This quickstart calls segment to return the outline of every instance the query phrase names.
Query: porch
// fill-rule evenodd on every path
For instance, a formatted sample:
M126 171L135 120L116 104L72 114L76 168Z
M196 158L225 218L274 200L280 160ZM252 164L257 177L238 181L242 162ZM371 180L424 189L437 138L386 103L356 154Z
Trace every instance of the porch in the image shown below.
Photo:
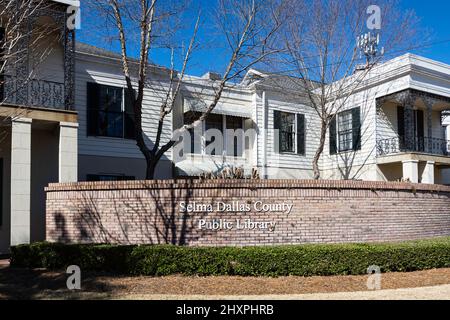
M448 123L443 120L449 115L450 105L450 98L416 90L409 89L377 99L377 121L376 148L377 164L382 178L389 181L402 180L408 180L414 183L445 184L450 184L446 177L445 171L450 170L450 138L446 132Z
M70 14L67 10L72 1L44 1L17 25L16 30L17 36L12 50L1 50L0 57L1 64L0 73L0 254L9 252L9 246L45 240L45 197L44 188L52 181L68 182L77 181L77 170L78 152L77 148L78 124L77 114L75 110L75 30L70 28L67 23ZM0 23L2 49L7 48L11 37L9 26L3 19ZM14 22L16 17L6 17Z
M54 111L43 109L27 109L22 116L13 119L0 117L0 176L0 254L8 252L9 246L45 240L45 194L44 189L50 182L68 182L77 181L77 163L78 159L77 144L78 126L76 113L67 111ZM0 107L0 112L8 112L7 107Z

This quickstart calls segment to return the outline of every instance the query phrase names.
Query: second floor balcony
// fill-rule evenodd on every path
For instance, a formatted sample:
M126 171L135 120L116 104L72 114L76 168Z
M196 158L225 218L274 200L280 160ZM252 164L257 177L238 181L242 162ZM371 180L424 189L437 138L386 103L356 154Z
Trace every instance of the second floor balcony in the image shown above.
M450 156L450 140L443 139L430 137L417 137L413 138L399 137L393 137L395 138L383 139L377 141L377 156L384 156L401 153L422 153L441 156Z
M29 107L65 110L74 110L75 92L75 27L68 23L71 12L67 7L73 3L66 1L43 0L21 9L26 11L19 14L22 19L18 19L15 6L8 6L4 19L0 23L0 105L4 104L9 106L25 108ZM18 20L16 24L9 23Z
M376 147L377 157L381 157L405 153L417 153L427 155L443 156L446 157L450 156L450 138L446 132L448 112L450 109L450 98L445 96L441 96L426 92L411 89L407 89L387 96L382 97L377 100Z
M62 83L51 81L34 79L22 82L11 76L3 76L2 84L0 87L0 98L3 103L20 106L35 107L47 108L64 110L71 109L65 105L65 85Z

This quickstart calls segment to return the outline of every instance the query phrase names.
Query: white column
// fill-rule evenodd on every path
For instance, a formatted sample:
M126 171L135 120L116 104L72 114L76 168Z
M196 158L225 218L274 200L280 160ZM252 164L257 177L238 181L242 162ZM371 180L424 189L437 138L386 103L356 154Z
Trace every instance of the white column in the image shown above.
M422 183L427 184L434 184L435 182L434 170L435 162L433 161L427 161L425 168L422 175Z
M74 182L78 181L78 123L60 122L59 147L59 183Z
M11 127L11 228L11 246L22 244L30 243L31 217L30 209L31 189L31 127L32 119L26 118L20 118L12 120Z
M418 165L419 161L417 160L405 160L407 161L402 161L403 173L403 178L404 180L409 179L410 182L414 183L418 183L419 179L418 174Z

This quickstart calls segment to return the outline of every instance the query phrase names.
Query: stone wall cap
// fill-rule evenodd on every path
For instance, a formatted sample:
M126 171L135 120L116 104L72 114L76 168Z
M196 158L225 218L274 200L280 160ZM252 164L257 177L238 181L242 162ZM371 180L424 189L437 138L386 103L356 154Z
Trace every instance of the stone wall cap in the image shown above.
M62 183L51 183L45 190L46 192L65 191L83 191L106 190L154 189L211 189L215 188L226 189L244 188L247 189L330 189L395 190L424 191L450 192L450 187L442 185L420 184L416 184L405 182L389 182L330 180L137 180L135 181L112 181L90 182Z

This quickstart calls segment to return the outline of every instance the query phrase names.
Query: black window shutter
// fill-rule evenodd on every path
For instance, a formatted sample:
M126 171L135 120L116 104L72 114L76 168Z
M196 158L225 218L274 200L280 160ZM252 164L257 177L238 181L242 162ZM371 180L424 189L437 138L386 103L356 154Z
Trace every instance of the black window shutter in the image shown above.
M3 41L5 37L5 28L1 27L0 28L0 42L4 42Z
M131 97L130 96L128 88L125 88L125 105L124 126L124 130L125 138L130 139L134 139L136 135L135 134L135 125L134 108Z
M357 107L352 109L352 128L353 134L352 138L353 142L353 151L356 151L361 150L361 116L360 107Z
M331 121L330 120L329 131L329 143L330 155L334 155L337 154L337 142L336 137L337 139L336 124L336 117L335 115Z
M5 35L5 29L1 27L0 28L0 68L3 69L4 65L4 59L3 61L4 55L4 43L3 43ZM5 80L4 75L2 72L0 75L0 101L2 101L5 99L4 90L4 84Z
M280 153L281 147L281 139L282 141L281 132L281 112L277 110L274 110L274 140L276 137L275 133L277 129L278 131L278 140L274 147L275 153Z
M305 116L302 114L297 114L297 153L301 155L305 155Z
M100 101L100 86L95 83L89 83L88 81L87 86L87 135L98 135L98 112Z
M3 158L0 158L0 190L4 191L3 190L3 171L4 167L3 162ZM3 194L0 194L0 226L2 226L3 222Z

